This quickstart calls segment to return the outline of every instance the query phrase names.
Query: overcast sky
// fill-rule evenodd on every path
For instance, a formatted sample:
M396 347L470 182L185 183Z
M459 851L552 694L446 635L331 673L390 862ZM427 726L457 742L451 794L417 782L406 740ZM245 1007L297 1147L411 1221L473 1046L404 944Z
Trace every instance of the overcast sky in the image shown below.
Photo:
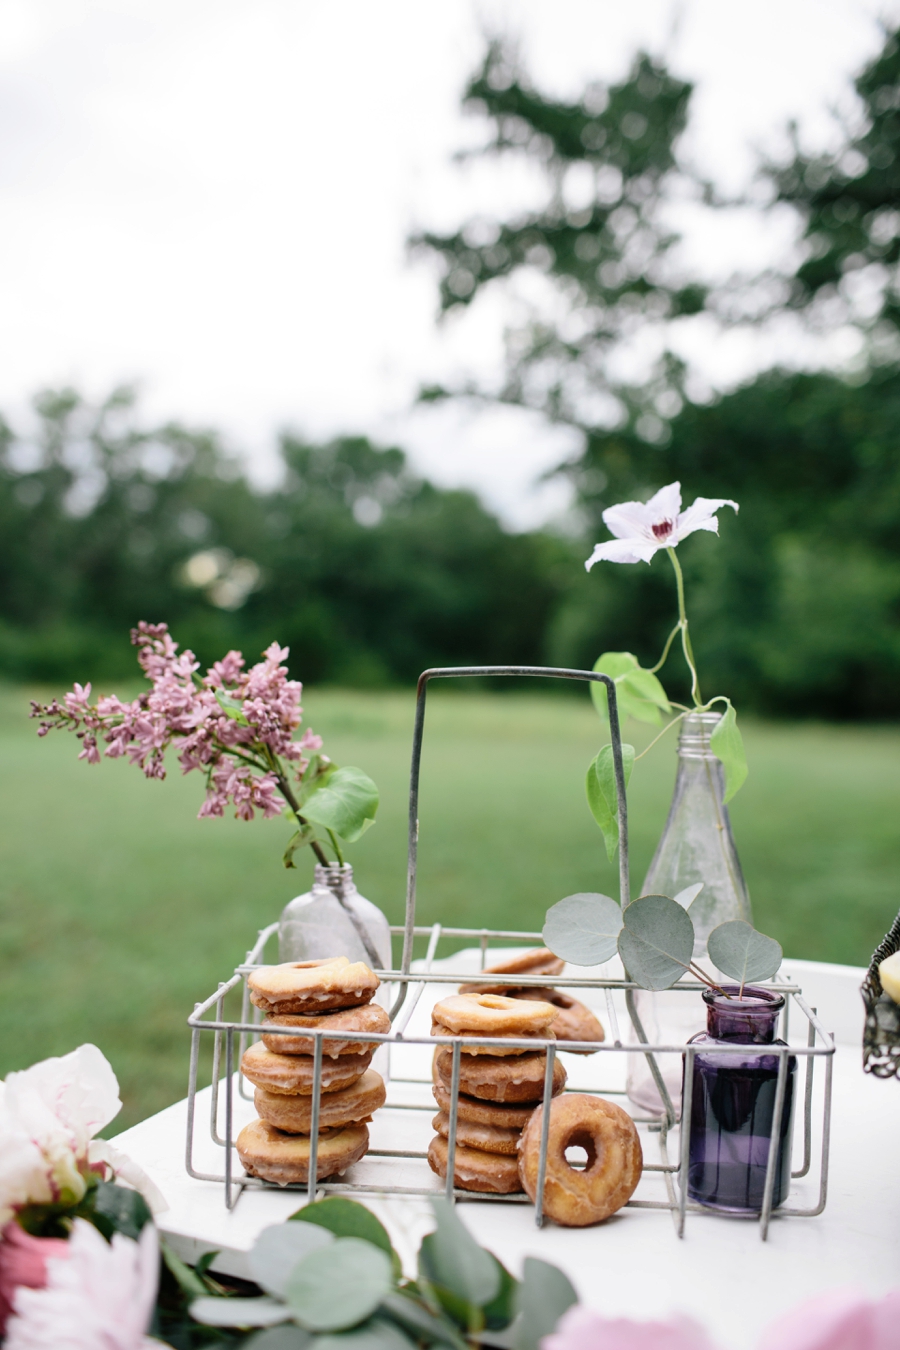
M272 471L274 433L289 424L314 437L357 431L406 446L417 466L442 483L470 483L513 525L533 524L565 507L560 485L534 489L534 478L573 447L568 436L514 412L410 409L419 383L498 370L504 309L496 296L461 320L437 327L434 271L406 257L404 238L417 225L451 228L476 211L512 208L530 188L521 172L454 167L452 152L478 139L478 124L460 114L459 93L482 53L485 31L512 33L538 84L571 95L592 78L620 79L638 45L667 57L674 71L697 85L685 156L723 186L737 190L750 179L759 149L778 147L786 119L797 116L808 144L825 145L834 134L828 107L847 107L850 75L881 45L877 20L900 18L900 0L682 0L258 0L0 0L0 406L24 425L28 397L41 385L71 380L95 396L122 380L139 380L148 413L220 426L262 476ZM688 255L714 271L776 255L791 245L783 221L761 230L737 221L710 234L698 223L684 244ZM689 351L703 379L723 387L750 371L762 355L749 339L719 342L700 326Z

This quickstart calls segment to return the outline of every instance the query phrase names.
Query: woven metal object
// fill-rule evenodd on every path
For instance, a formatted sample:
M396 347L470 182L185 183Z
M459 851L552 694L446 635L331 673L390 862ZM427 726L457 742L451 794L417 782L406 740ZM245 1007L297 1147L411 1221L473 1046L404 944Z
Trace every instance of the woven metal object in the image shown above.
M866 1012L863 1042L863 1067L866 1072L880 1078L897 1077L900 1072L900 1007L883 990L878 971L879 964L900 949L900 913L891 928L875 952L861 990Z

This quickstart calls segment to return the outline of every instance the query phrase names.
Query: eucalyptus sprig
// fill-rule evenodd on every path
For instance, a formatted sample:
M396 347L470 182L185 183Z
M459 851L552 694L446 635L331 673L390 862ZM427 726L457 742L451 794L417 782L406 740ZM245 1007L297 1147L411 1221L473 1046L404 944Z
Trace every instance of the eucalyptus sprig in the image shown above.
M660 895L643 895L622 909L611 897L598 893L579 893L565 898L547 910L542 939L554 954L573 964L587 966L602 964L618 952L629 978L643 988L655 991L666 990L687 974L719 992L726 992L693 961L695 934L690 908L702 889L702 883L685 889L673 898ZM739 985L741 997L746 983L772 978L780 967L784 955L778 941L760 933L744 920L730 920L718 926L709 936L707 947L711 961L722 974Z

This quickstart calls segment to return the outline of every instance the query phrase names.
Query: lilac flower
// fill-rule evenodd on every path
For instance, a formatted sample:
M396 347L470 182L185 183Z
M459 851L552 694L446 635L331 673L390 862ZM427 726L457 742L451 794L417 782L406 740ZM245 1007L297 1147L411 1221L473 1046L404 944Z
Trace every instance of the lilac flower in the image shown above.
M621 563L649 562L658 550L674 547L697 529L718 533L717 511L726 505L738 512L738 504L730 499L709 499L699 496L687 510L681 511L681 489L678 481L659 490L647 503L627 502L610 507L603 512L603 520L615 538L611 541L596 545L585 565L588 572L597 561L605 560Z

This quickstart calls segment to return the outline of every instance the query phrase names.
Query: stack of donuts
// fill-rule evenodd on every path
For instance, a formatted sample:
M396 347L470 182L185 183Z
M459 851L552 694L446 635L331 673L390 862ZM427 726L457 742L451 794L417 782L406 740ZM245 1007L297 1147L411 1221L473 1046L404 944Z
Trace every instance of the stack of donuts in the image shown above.
M512 998L550 1003L557 1009L557 1017L552 1025L558 1042L604 1042L604 1029L594 1013L582 1003L566 994L549 986L528 986L518 987L482 981L460 986L460 993L472 994L483 993L504 995ZM507 961L487 967L482 976L499 975L555 976L562 972L565 962L545 947L531 950ZM574 1053L591 1054L591 1050L582 1050Z
M545 1050L530 1051L526 1045L484 1046L464 1044L460 1056L454 1182L461 1189L506 1194L523 1190L516 1153L522 1131L543 1096L547 1058ZM552 1004L533 1000L523 1001L492 993L460 994L438 1002L432 1012L432 1035L445 1036L510 1038L521 1041L553 1039L557 1010ZM429 1146L428 1161L434 1173L447 1177L453 1061L453 1049L447 1045L436 1048L433 1069L433 1091L439 1110L432 1123L436 1133ZM554 1061L552 1095L557 1096L565 1087L566 1071L558 1060Z
M241 1131L235 1144L246 1173L282 1185L309 1181L315 1041L313 1031L386 1034L391 1028L386 1011L371 1001L380 982L368 965L341 957L259 968L248 979L251 1002L265 1012L260 1042L249 1047L241 1059L241 1072L255 1087L254 1102L259 1118ZM369 1138L367 1122L386 1097L383 1079L369 1066L378 1042L323 1037L316 1180L343 1172L367 1153Z

